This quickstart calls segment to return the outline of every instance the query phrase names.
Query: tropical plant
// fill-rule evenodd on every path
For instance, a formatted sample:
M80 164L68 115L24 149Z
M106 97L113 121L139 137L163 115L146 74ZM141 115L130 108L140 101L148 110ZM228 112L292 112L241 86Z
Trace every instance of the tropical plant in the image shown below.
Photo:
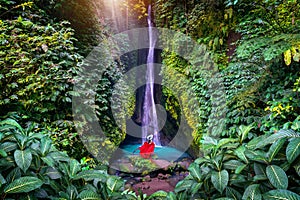
M176 185L175 192L190 198L219 199L277 199L281 198L292 199L296 199L300 198L298 194L300 189L299 178L299 167L300 143L300 134L290 130L282 130L275 134L270 136L267 135L257 136L249 131L254 127L248 126L240 126L237 132L237 138L230 138L216 139L208 136L204 138L203 143L205 155L203 158L198 158L189 168L190 175Z
M108 175L105 168L99 166L96 170L84 170L83 166L76 160L69 157L66 153L59 151L54 147L50 138L42 133L33 132L30 126L24 130L15 120L7 119L0 122L0 156L1 154L0 163L1 167L0 174L0 178L1 184L0 189L2 194L1 199L7 199L12 198L17 199L22 198L63 199L107 199L121 197L121 193L124 183L117 177Z
M37 122L46 121L50 119L55 120L70 117L66 108L70 107L71 97L69 92L74 82L73 76L77 73L77 63L81 60L81 56L75 52L73 30L68 27L68 22L64 21L57 23L50 23L47 25L42 25L26 18L19 16L17 19L1 21L0 25L1 35L0 37L3 44L0 49L0 87L5 88L0 95L0 103L1 109L4 115L9 112L18 111L20 115L22 114L30 117Z

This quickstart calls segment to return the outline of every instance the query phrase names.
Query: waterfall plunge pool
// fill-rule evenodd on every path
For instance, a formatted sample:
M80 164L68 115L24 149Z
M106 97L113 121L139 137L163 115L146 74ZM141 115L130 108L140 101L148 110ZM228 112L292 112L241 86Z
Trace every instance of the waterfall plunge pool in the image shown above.
M184 152L181 151L175 148L168 146L156 146L154 152L155 153L158 159L166 160L171 162L172 161L178 161L184 158L191 158L191 157L188 153ZM133 154L134 150L141 146L140 144L128 144L120 146L121 151L122 149L123 156L127 157ZM134 154L135 155L139 155L139 150L137 150Z

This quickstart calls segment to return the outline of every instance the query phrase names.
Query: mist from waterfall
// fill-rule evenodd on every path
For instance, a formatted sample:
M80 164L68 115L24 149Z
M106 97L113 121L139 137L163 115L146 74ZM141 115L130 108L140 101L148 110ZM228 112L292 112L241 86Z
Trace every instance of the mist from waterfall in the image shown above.
M154 54L155 44L157 39L153 33L153 27L151 19L151 5L149 5L148 10L148 15L147 22L148 20L149 40L149 50L147 60L147 66L146 79L147 83L146 86L143 106L142 127L142 142L144 143L146 140L147 135L153 134L154 136L153 142L154 142L156 146L161 146L160 138L159 133L158 127L157 114L154 98Z

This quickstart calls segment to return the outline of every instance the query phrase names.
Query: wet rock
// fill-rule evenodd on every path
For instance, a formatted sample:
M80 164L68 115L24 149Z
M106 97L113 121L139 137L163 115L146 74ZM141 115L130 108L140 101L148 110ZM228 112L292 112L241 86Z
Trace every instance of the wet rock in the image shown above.
M141 188L144 190L146 190L150 188L150 185L145 185L145 186Z
M157 178L161 180L165 180L169 178L170 177L172 176L169 174L165 174L165 175L161 173L159 173L157 177Z
M165 160L161 160L157 159L158 160L153 160L153 161L158 167L159 168L164 169L168 169L168 168L171 164L171 162Z
M118 170L117 170L114 168L109 168L108 170L108 174L112 175L116 175Z
M142 182L142 177L136 177L133 179L137 182Z
M189 172L187 170L185 173L185 177L189 175Z
M164 179L164 175L161 173L159 173L157 177L159 179Z
M179 175L184 177L186 173L184 172L180 172L180 174Z
M153 178L157 177L158 176L158 172L157 171L153 171L149 173L150 177Z
M189 166L191 163L191 162L187 160L183 160L183 161L178 162L178 164L183 170L187 170Z
M146 182L150 182L151 181L151 177L148 175L144 177L144 181Z
M171 177L171 175L170 174L166 174L165 177L167 179Z

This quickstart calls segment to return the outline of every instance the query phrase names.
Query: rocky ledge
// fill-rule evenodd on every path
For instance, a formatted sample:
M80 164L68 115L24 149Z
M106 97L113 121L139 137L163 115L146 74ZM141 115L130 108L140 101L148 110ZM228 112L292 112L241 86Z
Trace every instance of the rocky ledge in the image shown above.
M130 159L123 159L113 164L110 170L110 173L122 177L125 181L125 189L129 189L136 192L141 191L145 194L149 195L157 191L162 190L167 192L174 191L175 186L179 181L183 179L189 174L187 169L194 160L187 158L185 158L179 161L172 162L165 160L159 159L141 160L141 162L149 163L151 162L155 168L148 169L145 167L139 166L135 166Z

